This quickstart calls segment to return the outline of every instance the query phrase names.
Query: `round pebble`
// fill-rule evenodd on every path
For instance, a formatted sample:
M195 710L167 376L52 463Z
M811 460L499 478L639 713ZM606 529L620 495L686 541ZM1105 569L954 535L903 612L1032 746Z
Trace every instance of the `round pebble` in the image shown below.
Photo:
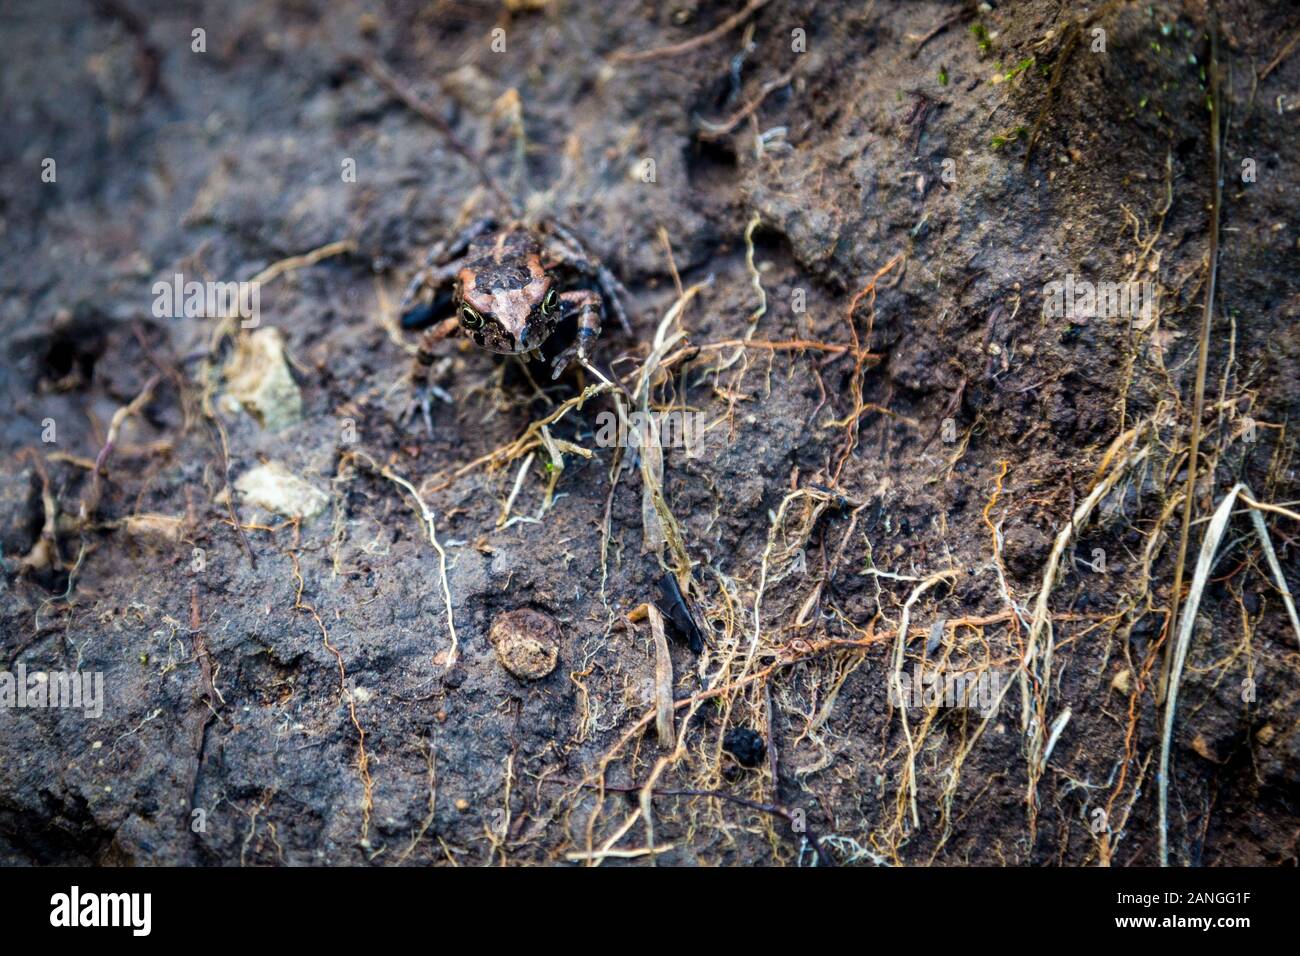
M548 615L531 608L521 608L498 615L491 626L489 638L503 667L514 676L522 680L537 680L550 674L557 664L560 633L559 625Z

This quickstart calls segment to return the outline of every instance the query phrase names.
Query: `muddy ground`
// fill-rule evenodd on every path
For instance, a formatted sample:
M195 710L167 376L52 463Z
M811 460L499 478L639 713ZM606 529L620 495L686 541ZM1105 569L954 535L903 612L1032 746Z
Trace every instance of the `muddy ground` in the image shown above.
M11 864L838 864L1151 865L1159 862L1160 681L1179 542L1212 216L1210 32L1202 5L1175 3L731 3L176 3L6 3L0 22L2 299L0 668L103 675L103 716L66 709L0 709L0 861ZM1294 108L1300 76L1289 3L1220 2L1224 179L1219 260L1183 605L1209 516L1236 482L1285 509L1299 497L1292 422L1300 408ZM1237 507L1195 614L1169 748L1168 854L1176 865L1296 864L1300 831L1297 637L1246 507ZM451 342L440 358L432 434L403 416L415 335L396 326L397 298L429 246L502 202L429 119L376 81L379 63L483 157L488 178L533 216L570 224L631 290L633 338L608 320L597 365L550 383L504 359ZM702 412L699 441L663 450L663 512L642 506L649 456L600 442L598 415L616 409L612 392L570 401L603 370L633 390L661 329L684 337L649 361L649 407ZM655 599L666 568L684 582L707 642L698 656L669 628L675 739L665 747L655 732L656 641L638 606ZM494 619L525 607L559 622L558 666L535 681L505 671L488 637ZM259 325L156 309L154 284L178 274L201 283L260 279ZM1069 318L1044 309L1044 288L1067 278L1151 284L1148 315ZM923 666L1006 693L982 711L954 701L889 696ZM1269 510L1264 522L1290 590L1300 588L1295 517ZM307 504L267 510L246 477L270 462L272 494L305 481ZM740 763L735 728L754 730L767 746ZM270 370L249 369L254 397L233 364L261 349Z

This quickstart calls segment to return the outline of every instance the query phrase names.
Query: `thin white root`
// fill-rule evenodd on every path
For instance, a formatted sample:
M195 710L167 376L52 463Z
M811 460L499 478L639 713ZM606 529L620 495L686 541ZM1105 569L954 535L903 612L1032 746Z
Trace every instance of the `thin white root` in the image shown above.
M362 452L353 452L351 457L362 461L375 472L404 489L414 501L420 518L426 529L429 540L438 555L440 581L443 593L450 641L450 647L445 663L444 670L451 670L458 658L458 640L455 628L453 608L447 572L447 556L437 537L434 517L417 490L410 482L386 466L380 466L368 455Z
M904 604L894 646L892 679L895 698L899 703L899 711L908 748L908 765L906 773L908 790L909 807L914 827L920 827L916 800L917 788L915 764L916 752L906 713L905 696L901 678L904 662L911 608L927 590L941 583L954 581L957 577L957 572L951 569L938 572L927 577L913 590Z
M1051 671L1054 641L1049 602L1064 553L1080 528L1084 526L1093 511L1131 469L1143 461L1150 452L1149 444L1133 455L1132 448L1147 430L1145 424L1139 424L1117 438L1104 456L1101 469L1113 461L1105 475L1077 507L1070 520L1058 533L1044 571L1042 584L1036 600L1020 674L1022 701L1022 731L1027 735L1027 800L1032 824L1036 814L1038 782L1044 771L1051 747L1043 738L1050 693ZM1041 690L1041 698L1030 690L1030 676ZM1118 457L1121 449L1128 449L1122 457Z
M566 854L566 860L570 862L589 862L598 861L609 858L620 859L631 859L665 853L674 849L674 844L665 844L660 846L620 850L611 849L591 852L571 852Z
M1062 557L1078 529L1084 525L1094 509L1110 492L1131 467L1140 463L1151 450L1147 447L1131 457L1126 456L1118 462L1077 507L1069 522L1060 529L1044 571L1042 585L1038 594L1030 627L1024 659L1025 667L1021 679L1023 697L1022 730L1028 729L1031 713L1027 673L1033 671L1040 639L1044 640L1043 661L1038 676L1041 685L1046 689L1050 680L1051 661L1053 650L1053 634L1050 622L1049 601L1061 563ZM1111 457L1117 448L1130 441L1136 441L1143 426L1137 426L1116 440L1107 456Z

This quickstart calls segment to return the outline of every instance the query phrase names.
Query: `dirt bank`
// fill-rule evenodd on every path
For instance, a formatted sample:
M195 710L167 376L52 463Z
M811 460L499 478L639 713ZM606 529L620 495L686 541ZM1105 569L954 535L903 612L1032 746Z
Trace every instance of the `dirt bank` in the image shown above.
M0 653L7 671L101 673L103 716L70 709L0 709L0 862L217 864L816 863L1150 865L1158 861L1164 638L1178 556L1213 215L1209 25L1198 3L811 4L391 3L178 4L146 17L141 2L52 2L0 14L0 85L10 131L0 144L0 336L0 444ZM1300 411L1293 96L1300 74L1287 3L1220 2L1224 174L1217 276L1182 607L1198 599L1170 742L1167 834L1172 862L1197 865L1297 863L1299 640L1244 500L1237 505L1205 587L1192 586L1206 521L1236 482L1285 509L1299 497L1291 422ZM702 432L662 450L661 497L651 500L657 455L606 447L599 416L617 407L594 373L581 369L552 384L467 344L447 349L431 433L402 417L415 336L397 326L397 299L430 245L501 202L434 124L376 80L377 63L426 101L520 208L569 223L631 290L634 337L607 320L598 362L651 410L686 413ZM671 746L655 732L663 659L640 605L657 598L666 571L682 582L707 641L698 657L669 625ZM155 290L178 275L200 283L256 281L256 321L200 314ZM526 607L559 623L521 653L547 675L528 681L505 669L488 633L497 616ZM1058 314L1049 300L1067 281L1137 289L1123 315ZM1261 511L1284 578L1300 590L1294 512Z

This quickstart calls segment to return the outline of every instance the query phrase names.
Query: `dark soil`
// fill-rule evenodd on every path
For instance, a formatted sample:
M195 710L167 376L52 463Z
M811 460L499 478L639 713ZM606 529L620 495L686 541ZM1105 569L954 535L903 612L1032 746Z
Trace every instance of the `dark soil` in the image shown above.
M275 864L569 863L611 849L607 864L795 864L836 863L1150 865L1158 862L1159 679L1178 541L1208 257L1211 186L1208 26L1201 3L819 3L772 0L708 42L648 59L618 57L704 36L742 4L458 3L175 3L52 1L7 5L0 17L1 401L0 670L101 672L105 713L0 708L0 863ZM376 84L365 59L381 62L445 119L521 206L572 225L632 291L634 339L607 320L599 360L631 386L678 287L704 284L680 315L684 354L654 381L654 405L703 411L708 430L697 454L664 449L664 493L691 564L687 594L708 641L698 658L669 626L676 699L676 754L655 736L655 641L637 606L656 599L673 550L643 546L642 470L594 439L608 392L568 411L549 432L594 454L566 454L556 485L547 447L471 467L594 381L580 369L540 392L513 361L453 344L430 433L403 418L414 335L395 328L396 300L429 246L499 202L435 126ZM1236 481L1286 508L1300 498L1292 423L1300 411L1294 110L1300 52L1269 67L1296 31L1288 2L1219 2L1224 126L1221 244L1194 515L1206 519ZM1296 864L1300 837L1300 657L1281 597L1244 507L1234 518L1200 604L1176 712L1169 789L1170 861L1183 865ZM221 369L248 331L219 337L220 318L156 318L154 282L249 280L277 262L347 240L347 246L264 282L259 324L281 332L302 403L301 420L273 429L227 400ZM1027 703L1017 676L1056 536L1116 459L1106 449L1131 428L1144 455L1076 532L1049 596L1055 654ZM891 706L895 637L906 615L905 674L926 659L1012 684L991 719L959 705ZM1095 281L1148 280L1159 293L1155 323L1047 315L1043 287L1070 274ZM507 673L487 636L497 615L526 607L560 622L559 666L535 682ZM264 462L278 462L329 498L319 516L299 521L266 512L227 487ZM1266 520L1292 593L1300 590L1296 520L1273 511ZM439 560L412 496L392 476L409 480L435 518L458 645L454 657ZM115 412L150 391L124 422L98 483L92 477ZM1032 748L1057 726L1060 736L1036 775ZM1208 522L1192 525L1186 586ZM923 578L951 574L904 607Z

